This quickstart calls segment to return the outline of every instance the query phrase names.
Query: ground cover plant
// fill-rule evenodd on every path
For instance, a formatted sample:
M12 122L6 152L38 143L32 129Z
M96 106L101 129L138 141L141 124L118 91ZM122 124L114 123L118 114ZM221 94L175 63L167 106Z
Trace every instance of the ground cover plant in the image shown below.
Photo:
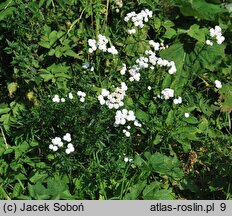
M0 199L7 199L164 199L232 199L232 135L231 122L232 100L232 75L231 70L232 54L232 27L231 20L232 2L219 0L130 0L126 1L115 0L6 0L0 3L0 187Z

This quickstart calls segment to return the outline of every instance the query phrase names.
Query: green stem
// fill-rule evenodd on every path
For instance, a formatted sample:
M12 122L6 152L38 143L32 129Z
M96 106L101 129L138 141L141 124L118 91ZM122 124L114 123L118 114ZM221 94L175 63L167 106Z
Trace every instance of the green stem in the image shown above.
M126 180L125 176L126 178L126 174L130 166L130 163L126 168L123 176L123 180L121 188L120 199L121 201L122 199L123 193L125 181Z

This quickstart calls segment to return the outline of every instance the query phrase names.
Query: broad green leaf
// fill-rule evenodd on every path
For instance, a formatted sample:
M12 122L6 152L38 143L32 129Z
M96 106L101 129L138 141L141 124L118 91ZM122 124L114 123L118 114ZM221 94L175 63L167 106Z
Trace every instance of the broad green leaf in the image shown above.
M182 177L183 173L181 167L181 163L177 158L173 157L168 157L164 155L157 152L156 153L152 155L149 161L149 162L152 166L155 172L159 173L162 176L170 176L171 178L178 179Z
M177 72L175 73L179 73L182 69L185 62L185 55L186 55L182 44L180 43L175 43L168 48L160 52L160 56L164 59L166 59L170 61L174 61L177 69Z
M45 48L49 49L51 47L49 42L47 41L43 41L43 40L37 43L39 44L39 45Z
M35 183L40 182L47 178L49 174L45 172L37 172L29 179L31 183Z
M200 42L204 43L205 41L205 33L203 29L200 29L200 26L196 24L193 24L188 31L188 35L193 38Z
M58 39L57 36L57 31L52 31L49 35L49 41L50 45L53 45L56 41Z
M149 120L149 115L145 112L140 109L135 112L135 116L137 117L139 121L144 122L148 122Z
M169 126L173 125L174 121L174 116L175 118L174 113L174 111L172 110L171 109L168 113L167 117L165 122L167 126Z
M125 199L128 200L133 200L138 199L143 190L147 184L147 182L146 184L147 180L143 181L141 181L129 188L129 190L130 192L123 197L124 201Z
M159 182L155 181L155 182L150 183L152 184L147 185L143 191L143 199L145 200L149 200L153 199L154 194L159 190L162 184Z
M221 45L214 43L214 45L212 46L202 45L202 43L197 43L194 50L195 54L195 60L193 61L199 61L204 69L208 69L213 71L222 61L225 57L225 45L221 44ZM203 70L202 70L198 72L205 71ZM189 54L192 55L193 53Z
M174 0L175 4L180 8L181 13L185 16L192 16L200 18L200 19L214 21L218 16L220 14L227 12L226 9L221 6L221 4L213 4L209 3L204 0Z

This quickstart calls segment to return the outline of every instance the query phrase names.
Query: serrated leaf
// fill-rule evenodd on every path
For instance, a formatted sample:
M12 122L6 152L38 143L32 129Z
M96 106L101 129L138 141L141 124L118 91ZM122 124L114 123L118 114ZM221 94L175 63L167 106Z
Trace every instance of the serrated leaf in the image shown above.
M149 200L153 199L154 194L160 189L161 185L161 183L156 181L154 182L150 183L152 184L147 185L143 191L143 196L144 200Z

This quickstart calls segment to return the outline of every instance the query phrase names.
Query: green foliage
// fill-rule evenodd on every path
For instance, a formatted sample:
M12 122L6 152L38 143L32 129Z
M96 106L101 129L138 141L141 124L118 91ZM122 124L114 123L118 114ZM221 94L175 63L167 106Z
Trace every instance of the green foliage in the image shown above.
M0 103L0 199L131 199L157 200L186 199L231 199L232 136L231 115L232 108L231 43L232 28L230 4L215 0L181 0L163 1L153 0L123 1L122 7L114 1L60 0L20 1L4 0L0 5ZM103 89L122 92L119 88L123 81L127 86L122 105L118 110L126 109L134 112L136 122L128 120L125 124L115 125L116 109L99 104L99 96ZM134 26L130 19L127 23L124 19L130 11L138 13L143 9L152 10L153 14L142 28ZM109 40L107 47L114 46L119 53L114 55L99 49L90 52L89 38L97 40L100 33ZM220 44L217 39L210 36L210 29L220 25L225 40ZM49 148L55 137L60 137L64 143L56 150ZM140 81L131 80L133 69L139 66ZM172 89L174 93L173 97L163 98L163 89ZM152 69L148 51L154 51L156 59ZM71 142L75 152L67 152L66 146ZM150 40L158 43L160 47L155 52ZM66 133L71 133L71 141L63 141ZM176 72L170 73L171 61L175 64ZM139 64L141 56L149 66ZM126 73L122 76L123 63L127 68ZM79 95L80 91L85 93L84 99ZM216 79L220 81L222 86L215 84ZM134 28L135 34L127 33ZM212 42L212 46L206 43L207 39ZM180 96L182 101L177 102Z

